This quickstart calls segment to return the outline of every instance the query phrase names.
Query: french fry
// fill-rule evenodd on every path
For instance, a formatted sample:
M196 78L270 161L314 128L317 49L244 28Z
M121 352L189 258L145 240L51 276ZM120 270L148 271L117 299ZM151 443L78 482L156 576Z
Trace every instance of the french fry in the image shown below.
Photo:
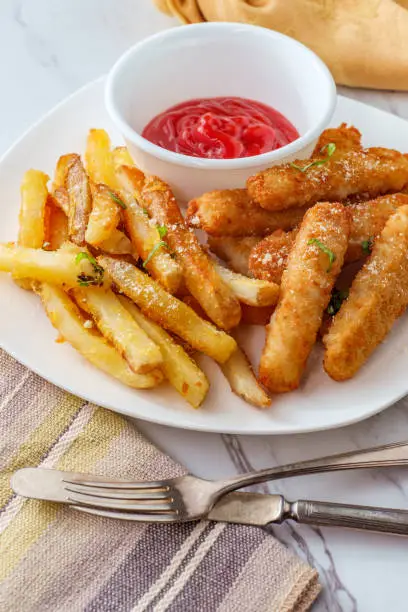
M222 371L228 381L233 392L247 402L259 408L265 408L269 407L271 403L271 399L262 388L257 381L250 363L243 350L238 347L226 362L220 365Z
M133 166L134 163L127 148L123 146L119 147L113 148L112 155L112 160L115 170L123 165L128 166Z
M54 189L53 194L52 193L56 205L63 211L68 218L69 216L70 202L68 193L65 187L61 186Z
M185 283L189 291L199 302L212 321L222 329L231 329L239 324L241 313L239 302L231 289L219 274L209 257L204 251L198 241L193 231L187 228L177 203L168 185L156 177L149 177L145 182L142 192L142 196L151 216L164 230L163 234L181 266Z
M232 271L214 262L215 269L221 277L230 288L239 301L251 306L271 306L277 303L279 295L279 285L271 282L247 277Z
M77 307L69 297L62 289L44 282L37 290L39 294L48 317L53 325L58 331L64 340L68 342L86 359L101 370L133 388L150 388L155 387L164 379L161 370L154 370L146 374L137 374L132 371L126 362L121 356L100 334L93 330L89 330L84 327L85 320Z
M136 322L150 337L161 349L163 360L162 368L166 378L174 387L194 408L198 408L204 400L209 388L209 383L205 375L195 362L186 352L183 347L172 338L169 334L153 321L144 316L137 306L131 301L123 296L119 296L119 300L132 316Z
M46 236L49 219L49 211L47 207L48 193L47 185L49 177L41 171L35 170L30 170L25 173L21 186L21 200L19 216L19 226L18 245L25 247L29 247L41 249L46 241ZM21 288L28 290L32 290L32 282L30 278L13 278Z
M211 251L218 257L227 263L228 267L236 272L247 276L251 276L248 265L249 256L252 250L255 246L259 242L260 238L255 236L237 237L226 236L218 237L208 236L207 243Z
M65 188L66 179L69 167L79 158L78 154L75 153L71 154L67 154L60 157L57 162L54 176L53 185L53 192L57 189L61 187Z
M121 189L130 194L136 199L140 207L144 207L141 193L145 182L145 176L143 172L133 165L130 166L125 164L116 166L116 177Z
M182 271L180 265L172 258L155 225L151 223L146 211L138 203L135 199L135 192L138 191L144 181L144 176L138 169L123 166L117 169L117 176L122 188L120 194L127 208L122 212L127 232L137 253L145 263L144 266L155 279L168 291L173 294L178 292L182 279Z
M118 202L121 202L120 198L109 188L105 185L101 184L92 184L91 188L92 196L92 210L90 213L85 235L85 241L92 246L98 247L102 243L107 240L116 229L119 223L121 216L121 207Z
M89 218L92 208L92 198L90 189L89 180L79 156L77 156L75 160L69 165L66 176L65 183L69 198L69 216L68 223L70 239L77 245L81 245L85 244L85 234Z
M21 187L21 203L19 217L19 228L18 245L25 247L29 247L38 249L42 248L45 238L45 213L48 194L47 184L50 178L41 171L33 170L29 170L25 173Z
M106 131L102 129L90 129L88 135L85 156L85 163L88 174L92 182L96 184L106 184L110 189L117 190L117 185L111 149L111 141Z
M79 288L73 290L73 295L79 307L91 315L103 336L111 343L127 362L132 370L138 374L145 374L161 366L163 359L159 348L142 329L121 303L116 295L110 290L89 287L85 289Z
M45 241L43 245L43 249L55 251L59 249L68 239L68 220L66 215L63 211L57 204L55 198L50 193L47 200L48 222L46 225L46 230Z
M93 285L100 286L109 284L109 280L96 262L92 263L87 257L79 258L77 253L68 250L48 251L17 246L11 244L5 245L0 243L0 271L12 273L15 278L28 278L38 281L61 285L67 288L74 288L82 284L91 286Z
M131 242L127 236L120 229L115 229L106 240L99 244L99 249L109 254L116 255L135 255L133 247Z
M206 354L221 363L228 359L236 347L236 341L224 332L217 329L211 324L203 320L188 306L170 294L157 282L131 264L106 256L100 256L97 261L108 273L118 288L138 305L144 314L162 326L184 339L194 348Z
M316 339L325 310L329 302L334 283L342 267L350 230L350 218L348 209L340 204L325 203L318 203L306 213L288 260L288 265L283 275L279 302L268 326L266 340L260 362L259 379L271 392L281 393L296 389L299 385L308 358Z

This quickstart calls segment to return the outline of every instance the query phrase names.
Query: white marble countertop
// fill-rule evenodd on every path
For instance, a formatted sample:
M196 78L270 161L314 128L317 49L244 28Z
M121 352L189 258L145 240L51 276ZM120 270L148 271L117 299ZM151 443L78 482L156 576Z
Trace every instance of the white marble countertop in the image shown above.
M177 23L155 11L149 0L3 0L0 4L0 81L2 85L0 108L2 123L0 134L0 154L4 151L23 131L60 100L87 82L106 72L117 57L128 47L140 38ZM322 529L288 524L274 529L276 536L318 569L324 589L314 609L318 612L381 612L385 609L401 612L408 610L405 591L405 581L408 574L408 539L366 534L337 529ZM336 431L292 436L266 437L202 434L140 423L140 427L154 441L197 474L215 478L238 472L315 456L370 446L408 437L408 400L404 400L383 413L363 423ZM408 473L400 469L298 478L272 484L271 490L284 493L289 499L304 498L400 507L408 506ZM343 94L361 100L408 119L408 94L341 89Z

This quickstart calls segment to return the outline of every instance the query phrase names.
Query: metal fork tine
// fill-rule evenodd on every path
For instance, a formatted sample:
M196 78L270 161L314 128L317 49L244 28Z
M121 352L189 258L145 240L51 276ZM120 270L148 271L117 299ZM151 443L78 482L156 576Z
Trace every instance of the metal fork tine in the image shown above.
M67 491L81 493L88 495L92 495L109 499L129 499L140 500L144 499L149 500L157 499L162 500L170 500L168 491L160 491L148 489L144 490L140 489L136 491L132 491L131 489L106 488L101 486L99 487L92 487L82 484L72 484L67 481L64 481L64 487Z
M93 515L116 519L139 522L160 523L174 523L181 522L177 515L167 514L148 514L125 512L121 512L97 509L97 508L75 505L71 505L70 507L81 512Z
M122 481L97 480L97 481L77 479L70 479L64 478L63 481L65 483L79 485L79 484L91 487L98 487L118 489L154 489L160 491L165 491L169 490L169 486L163 481Z
M143 501L136 503L131 500L125 500L105 499L100 497L79 493L73 492L68 496L68 501L77 504L112 509L127 511L131 510L135 512L148 513L165 513L167 512L177 514L171 503L153 503L149 499L144 503Z

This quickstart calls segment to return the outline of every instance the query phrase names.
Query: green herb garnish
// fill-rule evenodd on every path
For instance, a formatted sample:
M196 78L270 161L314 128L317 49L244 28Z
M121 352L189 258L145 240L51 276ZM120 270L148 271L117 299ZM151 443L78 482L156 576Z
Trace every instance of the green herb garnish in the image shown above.
M336 259L336 257L335 253L325 245L321 241L316 238L313 238L309 240L307 244L310 245L314 244L320 248L322 252L323 252L328 255L329 259L329 267L327 268L327 272L330 272L331 269L333 264Z
M329 143L323 147L320 152L323 153L327 148L327 155L324 159L318 160L314 160L307 164L303 168L293 163L290 164L290 166L302 172L306 172L310 167L323 165L323 164L327 163L334 153L336 149L335 143Z
M166 242L161 240L157 243L154 246L149 253L147 257L143 262L142 266L145 268L152 258L160 248L167 248L168 250L168 246Z
M78 264L84 259L87 259L92 266L92 267L96 275L88 275L82 272L77 277L78 284L81 286L101 286L103 283L104 274L104 270L97 262L95 258L86 252L81 252L76 255L75 259L75 263Z
M349 294L349 290L343 290L333 289L331 297L329 304L327 308L327 312L330 316L334 316L339 311L343 301L347 298Z
M165 237L167 235L168 231L166 226L164 225L157 225L156 227L158 231L159 235L161 239Z
M142 208L142 211L145 216L149 217L149 214L147 209L146 208Z
M109 191L109 194L112 200L119 205L122 209L126 209L127 207L125 203L123 201L117 194L112 191Z
M363 253L367 255L369 255L371 254L374 242L374 241L373 237L370 237L366 240L362 241L361 245Z

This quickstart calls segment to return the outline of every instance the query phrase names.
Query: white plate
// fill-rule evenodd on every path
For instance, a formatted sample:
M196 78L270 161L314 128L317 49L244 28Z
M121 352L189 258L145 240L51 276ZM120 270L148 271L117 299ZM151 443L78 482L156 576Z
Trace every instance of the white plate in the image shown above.
M205 358L200 362L211 379L211 390L201 410L192 410L168 384L154 391L135 391L122 385L89 364L69 345L56 343L56 331L48 321L36 296L17 287L7 275L0 275L1 291L0 345L17 359L49 381L84 399L127 415L171 426L196 430L229 433L274 434L306 432L339 427L367 418L392 404L408 392L408 319L405 315L397 324L388 338L354 379L344 383L334 383L323 371L321 349L316 348L309 361L308 371L300 390L274 398L271 410L261 411L251 407L232 394L216 365ZM120 139L110 123L103 105L103 81L99 80L84 88L62 103L23 136L0 161L1 198L0 203L0 242L14 240L17 236L19 200L19 185L24 171L33 166L52 174L57 157L64 153L84 150L87 131L91 127L105 127L118 144ZM390 147L407 151L408 122L363 104L340 97L332 125L345 121L356 125L363 133L365 145ZM253 328L242 340L255 364L258 360L263 342L263 330Z

